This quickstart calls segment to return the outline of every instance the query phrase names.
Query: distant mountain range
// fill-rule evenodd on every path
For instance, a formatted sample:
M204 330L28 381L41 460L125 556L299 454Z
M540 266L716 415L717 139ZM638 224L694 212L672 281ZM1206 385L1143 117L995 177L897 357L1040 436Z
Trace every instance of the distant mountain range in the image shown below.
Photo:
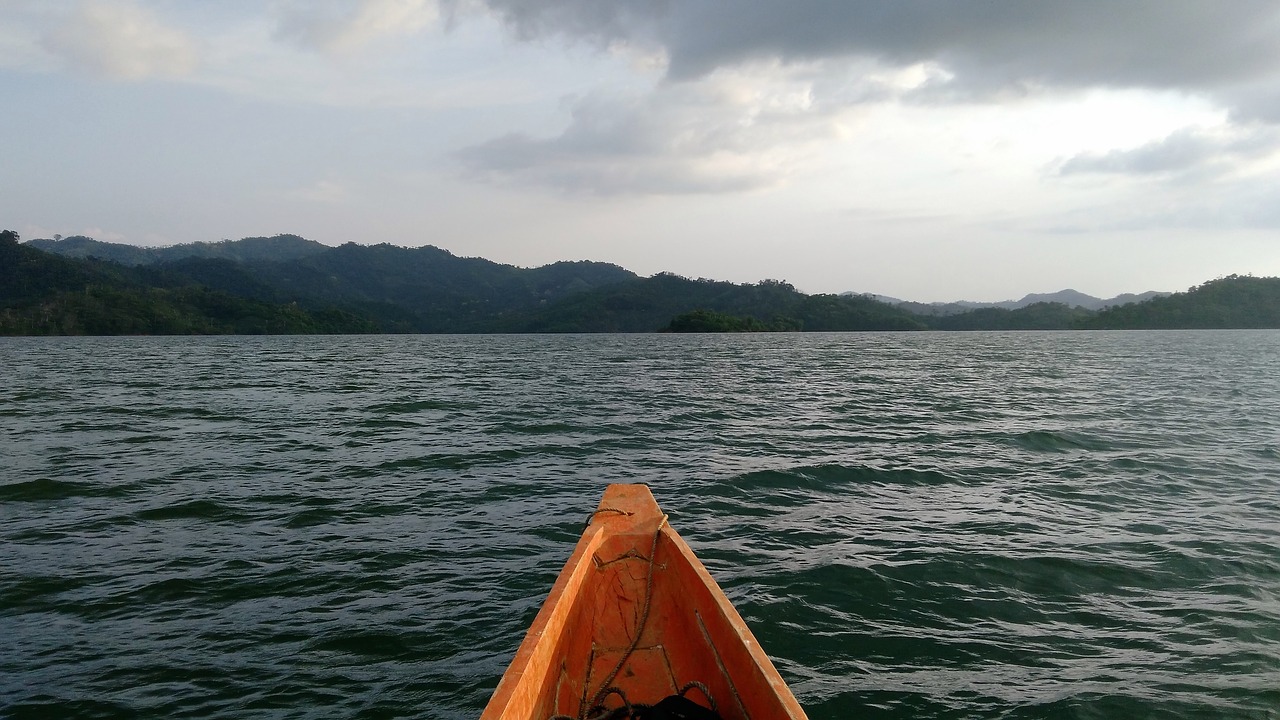
M94 258L116 262L128 266L138 266L171 263L192 258L229 260L242 263L291 261L324 254L335 248L295 235L283 234L270 237L249 237L235 241L227 240L212 243L200 242L153 248L103 242L84 236L72 236L55 239L34 239L27 242L28 246L72 258ZM922 303L876 294L849 292L841 294L848 296L858 295L896 306L918 315L952 315L982 308L1020 309L1037 303L1056 303L1092 310L1138 302L1170 294L1152 291L1137 294L1127 293L1106 300L1070 289L1053 293L1028 294L1021 299L996 302L980 302L962 301ZM422 249L452 255L442 250L428 246ZM408 248L396 248L402 251L414 252ZM632 279L634 274L624 271Z
M1100 310L1110 307L1142 302L1152 298L1170 295L1166 292L1149 291L1138 294L1128 293L1107 299L1098 298L1072 289L1066 289L1055 293L1045 293L1029 294L1020 299L986 303L965 301L921 303L880 295L869 295L874 299L909 311L918 315L935 316L955 315L983 308L996 308L1008 310L1015 310L1039 303L1053 303L1090 310Z
M116 262L126 266L137 266L166 263L192 258L229 260L238 262L279 261L295 260L329 251L332 247L294 235L284 234L271 237L250 237L235 241L227 240L215 243L201 242L154 248L147 248L115 243L101 242L85 236L74 236L52 239L32 239L25 245L70 258L94 258Z
M803 294L785 282L732 283L682 277L667 272L644 278L616 265L596 262L559 262L536 268L520 268L479 258L458 257L440 248L345 244L334 248L293 235L148 248L101 242L82 236L21 243L15 232L0 233L0 334L383 333L637 332L923 330L1057 330L1083 328L1280 327L1280 278L1229 277L1211 281L1186 293L1129 295L1103 300L1070 290L1003 303L915 303L867 295Z

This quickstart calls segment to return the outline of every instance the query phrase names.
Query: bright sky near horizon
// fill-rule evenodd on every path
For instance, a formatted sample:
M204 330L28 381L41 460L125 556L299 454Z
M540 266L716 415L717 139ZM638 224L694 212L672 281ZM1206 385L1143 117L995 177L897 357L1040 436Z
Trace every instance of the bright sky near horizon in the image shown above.
M1022 0L307 0L0 0L0 224L28 238L83 234L105 241L158 245L293 232L327 244L437 245L453 252L527 267L570 258L613 262L645 275L662 271L740 282L783 278L806 292L870 292L914 300L1000 300L1070 287L1096 296L1187 287L1226 274L1280 275L1280 5L1272 0L1081 0L1029 3Z

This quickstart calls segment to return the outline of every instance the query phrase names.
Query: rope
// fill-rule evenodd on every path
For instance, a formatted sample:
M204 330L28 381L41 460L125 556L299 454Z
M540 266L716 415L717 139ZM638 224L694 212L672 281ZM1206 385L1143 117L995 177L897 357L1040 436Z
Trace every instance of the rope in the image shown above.
M636 708L647 708L648 706L638 704L633 706L620 688L614 687L609 687L602 690L598 696L601 701L610 694L617 694L622 700L624 706L611 711L599 703L590 709L595 714L588 714L588 720L595 720L632 718Z
M634 515L634 512L625 511L617 508L610 507L606 507L597 510L594 512L588 515L584 524L584 529L590 526L596 516L602 513L611 512L626 516L630 516Z
M707 686L703 683L695 680L688 683L681 688L678 694L683 697L689 690L695 688L701 691L710 703L710 708L712 712L718 714L718 707Z
M624 706L610 710L601 704L594 705L590 710L584 720L633 720L644 717L648 717L647 713L653 709L653 705L642 703L631 703L623 691L614 685L603 690L600 696L601 700L611 694L617 694L622 700ZM709 702L711 711L718 716L718 707L707 686L699 681L691 681L682 687L678 693L683 698L688 691L695 688L701 691ZM576 720L564 715L555 715L548 720Z
M655 530L648 561L648 568L644 600L642 613L631 644L623 654L616 665L603 682L588 707L593 708L599 705L603 698L607 695L612 683L621 669L639 644L645 625L649 616L657 544L663 527L667 523L668 516L664 513ZM580 720L585 720L585 713L580 716Z

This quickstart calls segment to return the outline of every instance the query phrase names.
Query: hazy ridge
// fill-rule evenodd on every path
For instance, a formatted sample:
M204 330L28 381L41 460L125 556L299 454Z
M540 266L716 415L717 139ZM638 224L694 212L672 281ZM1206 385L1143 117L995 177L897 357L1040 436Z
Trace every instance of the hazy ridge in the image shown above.
M919 315L954 315L984 308L995 308L1015 310L1039 303L1053 303L1099 311L1109 307L1141 302L1157 297L1168 296L1170 292L1148 291L1140 293L1124 293L1111 298L1100 298L1071 289L1065 289L1054 293L1031 293L1018 300L1009 300L994 302L958 301L923 303L881 295L871 295L874 299L909 311Z

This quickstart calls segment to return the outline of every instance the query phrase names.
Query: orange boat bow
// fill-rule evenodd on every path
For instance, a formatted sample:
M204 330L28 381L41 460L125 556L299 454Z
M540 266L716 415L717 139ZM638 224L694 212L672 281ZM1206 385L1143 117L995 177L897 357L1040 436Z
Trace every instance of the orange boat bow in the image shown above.
M736 610L682 538L668 526L649 489L643 485L610 485L483 713L480 720L547 720L556 714L579 718L583 707L593 702L606 686L619 688L631 703L653 704L695 682L705 685L724 720L805 719L806 715ZM709 703L699 690L690 690L687 697L704 705ZM616 693L602 699L612 708L623 703Z

